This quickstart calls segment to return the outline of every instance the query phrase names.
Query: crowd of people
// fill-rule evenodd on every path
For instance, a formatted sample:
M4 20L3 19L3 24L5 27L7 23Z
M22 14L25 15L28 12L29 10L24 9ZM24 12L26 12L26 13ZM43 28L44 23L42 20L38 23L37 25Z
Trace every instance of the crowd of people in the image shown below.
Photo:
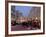
M31 26L29 27L34 28L40 29L41 25L41 21L37 19L32 19L34 20L28 20L26 23L25 21L20 23L16 23L16 21L13 21L11 22L12 26L18 25L22 25L25 29L25 25L27 27Z

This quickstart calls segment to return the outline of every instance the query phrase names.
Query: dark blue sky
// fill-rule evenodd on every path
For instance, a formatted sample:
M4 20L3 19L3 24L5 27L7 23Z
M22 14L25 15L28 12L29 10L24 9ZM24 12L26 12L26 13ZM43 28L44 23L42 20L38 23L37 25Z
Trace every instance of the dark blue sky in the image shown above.
M33 7L27 6L15 6L15 10L20 10L18 11L22 12L23 16L28 16L29 13L32 8Z

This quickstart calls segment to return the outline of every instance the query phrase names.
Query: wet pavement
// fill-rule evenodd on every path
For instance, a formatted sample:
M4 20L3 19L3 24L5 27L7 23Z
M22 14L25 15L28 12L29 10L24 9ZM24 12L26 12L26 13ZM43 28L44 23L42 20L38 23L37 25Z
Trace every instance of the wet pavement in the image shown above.
M15 26L11 26L11 31L15 31L22 30L31 30L31 26L28 27L24 26L24 27L21 25L17 25Z

